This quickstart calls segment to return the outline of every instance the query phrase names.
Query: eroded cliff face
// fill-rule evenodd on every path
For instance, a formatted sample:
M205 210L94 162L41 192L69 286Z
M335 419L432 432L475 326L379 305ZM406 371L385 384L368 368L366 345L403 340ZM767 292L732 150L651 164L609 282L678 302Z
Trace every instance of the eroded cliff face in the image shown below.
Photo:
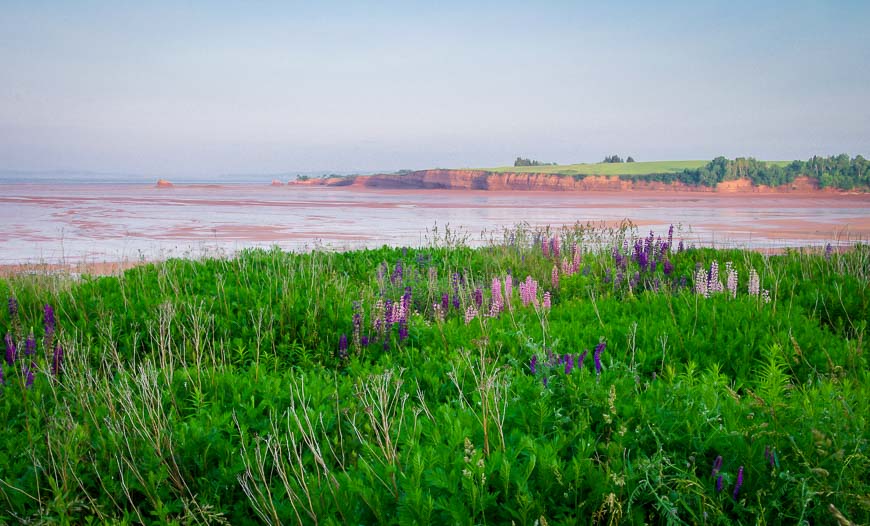
M720 193L782 193L824 191L828 193L834 190L820 190L815 180L808 177L798 177L790 184L778 187L754 186L750 180L744 179L723 182L715 187L692 186L677 182L672 183L623 180L614 176L586 176L582 178L545 174L502 172L498 173L475 170L459 170L437 169L417 171L405 175L383 174L350 178L331 178L292 182L291 184L310 186L348 186L360 188L387 189L439 189L462 190L518 191L644 191Z

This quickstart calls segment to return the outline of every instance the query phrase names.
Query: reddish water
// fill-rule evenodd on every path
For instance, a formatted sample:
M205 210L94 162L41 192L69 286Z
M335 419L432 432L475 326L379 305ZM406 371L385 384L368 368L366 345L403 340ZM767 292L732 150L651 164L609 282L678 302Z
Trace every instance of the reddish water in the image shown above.
M244 247L277 245L287 249L307 249L316 246L344 248L387 245L425 245L435 224L442 233L445 226L468 233L470 243L480 243L482 230L500 236L501 229L524 221L533 226L597 222L616 223L628 217L644 232L652 229L664 235L669 224L681 225L680 234L690 244L763 248L840 243L870 238L870 195L839 196L791 195L727 195L660 193L556 193L457 191L382 191L258 185L189 186L161 189L146 185L70 184L4 184L0 190L0 263L35 262L115 261L232 252Z

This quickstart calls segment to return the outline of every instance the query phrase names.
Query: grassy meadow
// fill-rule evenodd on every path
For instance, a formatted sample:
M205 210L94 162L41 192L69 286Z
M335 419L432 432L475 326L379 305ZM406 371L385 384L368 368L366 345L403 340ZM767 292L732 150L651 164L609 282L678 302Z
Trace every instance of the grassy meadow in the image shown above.
M228 259L174 260L133 268L116 277L29 275L0 280L0 329L6 337L0 391L0 523L79 524L778 524L870 524L870 375L865 345L870 304L870 248L867 244L775 254L685 247L678 232L640 232L630 225L604 230L581 225L551 230L513 229L481 248L470 248L452 231L435 232L423 248L386 247L352 252L251 250ZM581 167L649 170L651 162Z
M707 164L709 160L683 160L675 161L653 161L622 163L584 163L564 165L526 166L510 166L490 168L481 168L481 170L497 173L505 172L516 173L537 173L561 175L611 176L626 175L642 175L664 173L677 173L687 169L698 169Z

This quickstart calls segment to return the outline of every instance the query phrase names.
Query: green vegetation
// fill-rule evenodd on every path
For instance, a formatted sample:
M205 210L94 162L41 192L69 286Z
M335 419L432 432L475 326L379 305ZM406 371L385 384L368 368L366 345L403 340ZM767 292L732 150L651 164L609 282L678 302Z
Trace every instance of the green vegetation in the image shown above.
M553 231L512 230L480 249L470 249L452 232L436 232L426 248L303 253L251 250L231 259L175 260L138 267L114 277L23 276L0 281L0 297L12 299L0 314L0 330L8 334L0 395L0 523L245 524L693 524L834 523L839 513L858 524L870 523L870 371L865 346L870 304L870 247L864 244L767 256L747 251L684 248L678 233L641 236L630 225L607 231L579 226Z
M622 162L618 155L608 156L603 163L536 167L504 167L485 170L497 173L502 172L538 173L570 176L579 179L589 175L618 176L623 179L638 181L679 182L694 186L715 186L721 182L747 177L754 185L778 186L790 183L800 176L808 176L814 178L822 189L830 187L846 190L857 189L870 189L870 162L860 155L852 158L845 154L825 158L816 156L806 161L777 161L765 162L750 158L738 158L731 161L721 156L709 162L691 161Z
M514 163L514 167L520 167L543 166L556 166L556 163L544 163L536 160L532 160L527 158L517 157Z
M498 172L525 173L541 173L559 175L581 175L585 176L596 175L614 176L623 175L644 175L654 173L673 173L680 172L686 169L696 169L704 166L708 161L692 160L688 161L654 161L627 163L591 163L534 167L512 167L486 168L480 169L485 171Z

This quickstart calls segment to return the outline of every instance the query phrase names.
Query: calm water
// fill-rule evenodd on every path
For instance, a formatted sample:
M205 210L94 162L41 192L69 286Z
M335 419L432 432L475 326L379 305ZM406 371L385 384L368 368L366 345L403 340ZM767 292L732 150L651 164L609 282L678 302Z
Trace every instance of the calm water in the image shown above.
M418 246L427 242L427 231L436 226L465 232L472 243L481 243L481 232L497 233L520 222L541 226L632 219L644 233L651 229L664 235L669 224L682 225L681 234L687 243L722 246L773 247L823 244L831 240L870 237L870 196L824 197L767 196L721 197L698 194L527 193L497 193L462 191L428 191L402 192L257 185L185 186L159 190L150 184L34 184L4 183L0 192L0 263L102 261L226 253L247 247L277 245L286 249L306 249L316 246L348 248L389 244Z

